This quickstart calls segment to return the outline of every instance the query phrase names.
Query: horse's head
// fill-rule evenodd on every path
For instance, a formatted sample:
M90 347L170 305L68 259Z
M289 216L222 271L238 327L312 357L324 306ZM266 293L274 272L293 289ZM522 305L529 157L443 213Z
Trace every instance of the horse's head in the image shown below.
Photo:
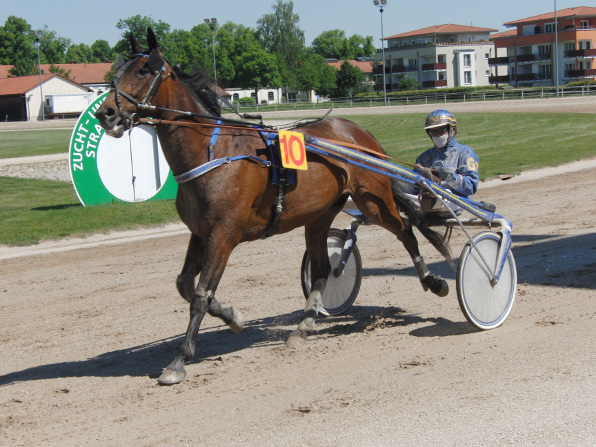
M116 62L117 70L109 95L95 114L107 134L118 138L122 136L125 130L129 129L143 113L156 94L161 82L166 75L166 71L171 70L161 53L153 30L148 29L147 39L149 46L149 50L143 50L131 33L130 40L133 57L126 62L121 55Z

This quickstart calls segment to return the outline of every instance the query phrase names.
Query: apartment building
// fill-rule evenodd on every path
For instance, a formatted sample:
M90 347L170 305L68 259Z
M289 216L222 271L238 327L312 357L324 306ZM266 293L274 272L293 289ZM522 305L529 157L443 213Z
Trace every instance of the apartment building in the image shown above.
M488 60L492 69L502 67L507 69L507 74L493 74L490 78L490 84L508 84L515 87L530 86L546 86L563 85L572 81L596 78L596 68L594 62L596 55L596 7L579 6L551 12L508 22L503 25L514 29L501 33L492 35L491 40L495 45L496 56Z
M383 65L385 72L386 91L394 91L401 78L408 77L418 81L422 89L467 86L488 86L491 73L489 60L496 56L493 43L489 39L490 33L498 30L494 29L452 24L443 24L386 37L387 44L384 65L382 51L377 51L375 58L375 66L373 70L376 91L383 91Z

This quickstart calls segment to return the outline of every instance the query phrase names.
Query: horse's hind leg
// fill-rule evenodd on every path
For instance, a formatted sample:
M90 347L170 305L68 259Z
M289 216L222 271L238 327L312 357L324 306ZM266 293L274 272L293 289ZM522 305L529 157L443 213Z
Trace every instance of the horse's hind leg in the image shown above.
M408 252L417 270L422 287L425 291L430 289L433 293L441 297L447 296L449 290L447 282L442 278L430 272L421 255L419 249L418 242L411 226L402 219L394 205L388 199L382 200L373 199L371 194L363 194L354 196L355 202L360 210L375 223L385 228L394 234L402 243ZM448 253L448 249L440 240L435 238L434 233L429 228L421 228L423 233L436 248L442 247L442 253Z
M182 271L178 276L176 284L180 294L184 299L190 303L195 291L195 277L199 274L202 261L203 251L203 245L201 239L192 233ZM219 302L213 297L209 306L208 313L212 316L222 319L230 328L233 332L242 332L244 324L242 315L232 307L223 308Z
M312 285L310 293L307 299L303 316L296 330L292 332L288 340L288 345L298 341L305 340L308 333L313 331L315 327L315 320L322 308L322 297L327 283L327 279L331 271L327 248L327 238L330 227L335 217L344 205L348 197L341 199L320 218L317 221L310 224L305 227L306 247L310 257L311 263L311 271Z

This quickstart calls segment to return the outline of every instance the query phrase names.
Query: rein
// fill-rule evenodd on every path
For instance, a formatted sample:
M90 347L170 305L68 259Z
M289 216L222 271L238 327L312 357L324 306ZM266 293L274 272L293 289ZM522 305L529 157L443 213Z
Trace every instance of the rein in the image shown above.
M241 121L205 115L201 115L188 112L180 111L180 113L214 120L228 121L234 123L241 123L237 126L213 124L185 121L169 120L149 118L142 118L138 119L138 123L151 125L164 124L179 125L192 127L194 126L215 128L230 129L251 130L256 132L260 132L265 129L275 129L275 126L258 126L245 123ZM325 139L325 141L360 151L392 160L410 167L417 167L416 165L401 160L382 153L379 153L360 145L328 139ZM174 110L161 108L154 106L149 106L148 108L159 110L165 110L175 112L179 112Z
M195 122L149 118L137 118L136 122L131 123L131 126L141 123L152 125L163 124L205 127L242 130L251 130L259 133L264 130L277 130L277 127L260 124L250 124L242 121L191 112L160 107L150 104L161 84L170 74L164 75L166 68L166 61L154 48L149 55L136 53L135 58L125 63L117 61L120 66L112 84L111 90L115 92L117 106L121 112L120 95L132 103L141 111L161 111L175 113L184 116L213 120L217 124L211 124ZM139 57L146 57L148 66L152 70L154 77L143 99L138 101L126 93L118 90L118 81L127 66ZM416 166L385 154L379 153L360 145L332 140L325 140L331 143L357 150L400 163L410 167ZM222 120L236 125L221 125Z

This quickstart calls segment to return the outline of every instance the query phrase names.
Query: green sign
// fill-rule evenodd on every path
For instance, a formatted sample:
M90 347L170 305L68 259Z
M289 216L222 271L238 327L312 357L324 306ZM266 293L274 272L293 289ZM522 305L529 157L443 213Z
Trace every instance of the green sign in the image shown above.
M144 125L135 127L119 138L110 137L100 125L95 113L109 93L105 93L94 101L80 116L73 131L69 147L69 163L73 185L81 203L85 206L118 202L140 202L150 200L159 200L176 198L177 185L165 159L154 127Z

